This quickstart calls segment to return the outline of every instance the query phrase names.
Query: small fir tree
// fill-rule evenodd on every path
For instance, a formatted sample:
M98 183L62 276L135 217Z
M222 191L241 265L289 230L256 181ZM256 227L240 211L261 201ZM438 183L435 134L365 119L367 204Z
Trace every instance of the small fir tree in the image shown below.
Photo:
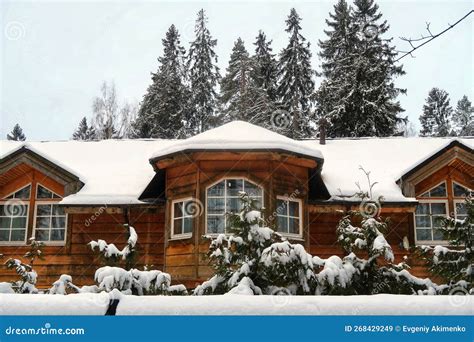
M447 92L438 88L432 88L429 93L426 102L423 106L423 112L419 119L422 127L420 134L424 136L444 137L449 135L451 131L451 124L452 108L450 104L449 96Z
M94 140L95 138L95 129L91 126L88 125L86 117L83 117L83 118L80 122L78 127L72 136L73 140L80 140L87 141Z
M314 293L316 277L313 271L312 257L304 249L301 245L294 245L285 240L277 233L265 226L260 212L256 207L255 201L245 193L241 193L242 210L238 213L227 215L230 223L232 235L221 234L211 242L208 255L215 272L214 276L195 289L194 294L198 295L231 293L266 294L284 293L289 294L305 294Z
M453 129L455 130L455 134L459 136L470 136L474 135L474 108L466 95L464 95L457 103L457 105L452 117L453 125Z
M428 262L430 271L435 275L445 279L448 283L444 286L440 287L442 294L448 294L455 290L464 289L466 293L474 294L474 225L474 203L471 193L466 199L464 203L459 203L466 215L462 220L449 217L442 219L441 231L445 240L449 242L450 247L440 246L422 246L420 249L421 254Z
M13 129L11 133L7 134L7 140L20 141L24 141L26 140L26 136L24 134L22 129L19 124L16 124Z

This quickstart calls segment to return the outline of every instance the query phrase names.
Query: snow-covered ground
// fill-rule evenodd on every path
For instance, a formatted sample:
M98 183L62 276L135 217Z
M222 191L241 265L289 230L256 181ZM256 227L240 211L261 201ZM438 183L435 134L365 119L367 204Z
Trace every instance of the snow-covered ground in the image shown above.
M102 293L98 294L46 295L16 295L8 294L0 295L0 315L105 315L110 298L120 298L116 314L121 315L474 315L474 296L416 296L394 295L352 296L258 296L236 295L210 296L133 296Z

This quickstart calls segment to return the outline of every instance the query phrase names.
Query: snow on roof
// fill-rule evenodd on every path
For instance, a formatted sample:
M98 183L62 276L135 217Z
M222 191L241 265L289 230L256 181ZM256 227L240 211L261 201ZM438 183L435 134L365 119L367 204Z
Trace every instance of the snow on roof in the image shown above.
M420 164L455 140L471 148L474 148L474 139L432 138L400 138L370 138L327 140L325 145L319 145L315 140L307 140L303 142L308 145L318 144L318 148L324 156L324 163L322 173L322 178L333 200L341 199L353 195L359 190L356 185L357 181L365 192L369 189L365 174L358 168L362 166L366 171L370 171L371 182L378 182L373 189L374 197L383 196L387 202L404 202L412 200L404 196L396 182L403 174Z
M236 121L185 140L108 140L91 142L71 141L41 142L23 142L0 141L0 159L24 146L40 155L80 178L85 185L79 192L63 199L61 203L70 205L135 204L143 203L138 199L155 174L149 162L149 157L158 158L181 151L199 149L212 150L233 149L244 150L283 150L315 158L324 158L322 178L333 200L343 199L341 196L352 196L358 189L355 182L360 182L361 188L367 191L368 187L364 174L359 169L359 165L371 173L371 180L378 183L374 189L374 196L383 195L386 201L403 202L414 200L404 197L396 182L400 176L455 140L447 138L375 138L328 140L326 145L321 145L315 140L296 141L253 125ZM474 139L456 139L470 148L474 148Z
M166 148L157 150L151 159L154 160L183 151L212 150L216 151L223 150L282 150L313 158L323 159L322 153L318 150L318 145L307 145L299 141L294 140L261 127L242 121L234 121L211 130L202 133L187 139L179 141L170 145Z
M61 203L70 205L79 204L111 204L134 204L143 203L138 198L156 173L147 161L152 153L173 143L173 140L104 140L91 142L75 141L33 142L26 143L9 141L0 141L0 159L10 154L24 146L75 175L86 185L77 193L64 198Z

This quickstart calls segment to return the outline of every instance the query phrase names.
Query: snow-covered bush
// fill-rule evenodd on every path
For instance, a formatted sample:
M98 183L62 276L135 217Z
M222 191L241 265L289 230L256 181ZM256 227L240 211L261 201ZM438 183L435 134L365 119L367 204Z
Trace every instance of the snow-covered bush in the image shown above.
M34 238L30 238L30 250L26 253L25 253L24 257L29 259L29 263L24 263L18 259L10 258L5 262L6 268L15 270L20 279L11 283L11 289L16 293L38 293L38 289L36 288L37 278L37 274L33 267L34 261L38 258L42 259L42 247L45 245L41 242L37 242ZM3 285L4 290L8 291L7 287Z
M99 285L98 286L99 291L103 291L110 292L116 289L126 294L143 295L184 295L188 293L184 285L177 285L171 286L171 276L167 273L156 270L147 270L141 271L137 269L126 270L118 267L105 266L96 270L94 278Z
M116 265L122 260L126 261L127 268L131 268L133 266L133 262L136 255L136 245L138 238L136 231L133 227L127 224L124 224L124 227L128 234L127 244L122 250L118 249L116 245L112 243L108 243L104 240L100 239L96 241L92 241L88 243L94 252L96 248L107 264Z
M72 283L72 278L71 276L66 274L62 274L58 280L54 282L52 286L52 287L46 292L50 294L54 294L65 295L69 293L69 292L78 293L82 292L81 289Z
M351 253L342 259L338 256L332 256L327 259L322 259L317 256L313 257L313 264L321 269L316 276L317 282L316 295L337 295L354 294L352 286L354 277L359 274L359 270L354 265L355 254Z
M392 249L385 238L384 234L388 229L388 223L378 215L378 209L366 213L361 205L360 210L350 212L340 220L337 228L338 240L349 256L344 259L347 264L351 263L355 270L351 272L352 278L347 279L344 293L362 295L383 293L404 294L433 293L435 285L428 279L419 279L408 272L409 266L404 262L393 264L394 256ZM372 198L372 189L375 184L370 182L370 172L360 169L366 174L369 185L369 192L360 191L357 195L363 203L376 203L379 207L383 198L376 199ZM353 220L360 221L360 226L353 224Z
M272 294L279 289L284 289L285 293L298 294L314 293L315 283L315 275L313 271L312 258L301 245L293 245L271 229L263 226L263 221L260 211L256 209L255 202L245 193L240 193L242 205L241 213L227 215L233 235L221 234L211 241L208 256L216 274L195 289L194 294L199 295L233 293Z
M474 204L472 196L467 196L464 205L468 216L462 220L456 219L450 217L442 218L442 225L440 230L443 234L445 240L449 241L450 247L440 246L420 246L421 255L428 261L430 271L437 276L441 277L447 281L446 285L440 288L440 293L447 294L454 290L458 293L464 292L474 294L474 252L473 248L474 236Z

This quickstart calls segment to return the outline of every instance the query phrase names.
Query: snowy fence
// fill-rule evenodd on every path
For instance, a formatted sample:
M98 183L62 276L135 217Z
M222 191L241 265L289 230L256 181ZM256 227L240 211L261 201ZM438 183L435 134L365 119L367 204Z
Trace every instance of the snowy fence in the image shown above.
M33 295L25 294L0 294L0 315L474 315L474 296L424 296L390 295L385 294L368 296L258 296L236 295L202 296L139 296L123 295L117 292L105 293L95 294L48 295L38 294Z

